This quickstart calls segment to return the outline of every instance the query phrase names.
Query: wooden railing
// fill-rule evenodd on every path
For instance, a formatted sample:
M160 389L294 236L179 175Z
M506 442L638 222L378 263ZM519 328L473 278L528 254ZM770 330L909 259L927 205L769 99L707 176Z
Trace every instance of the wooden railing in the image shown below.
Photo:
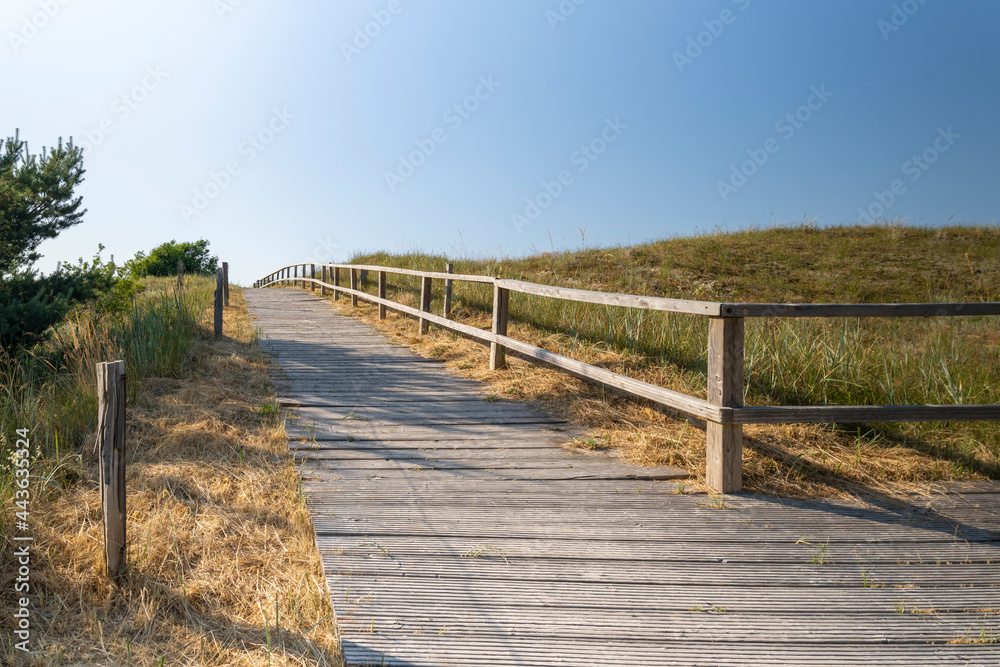
M254 283L254 288L279 284L310 285L311 290L332 291L336 299L349 294L355 307L360 299L378 305L380 320L391 310L416 317L421 336L432 323L490 345L490 369L504 368L507 349L532 362L556 367L571 374L706 420L707 482L712 489L726 493L742 490L742 424L906 422L911 421L1000 421L1000 404L745 407L744 402L744 319L750 317L882 317L987 316L1000 315L1000 303L855 304L780 304L712 302L629 295L557 287L478 275L453 274L449 263L447 272L430 272L380 266L348 264L296 264L283 267ZM637 380L507 337L508 304L511 292L596 304L701 315L709 318L708 351L708 397L702 399ZM449 320L452 281L487 283L494 287L491 331ZM389 272L421 278L420 308L408 306L386 299L386 276ZM443 317L430 312L433 280L445 280L445 313ZM358 289L360 274L378 274L377 296ZM348 272L350 288L340 286L342 270Z

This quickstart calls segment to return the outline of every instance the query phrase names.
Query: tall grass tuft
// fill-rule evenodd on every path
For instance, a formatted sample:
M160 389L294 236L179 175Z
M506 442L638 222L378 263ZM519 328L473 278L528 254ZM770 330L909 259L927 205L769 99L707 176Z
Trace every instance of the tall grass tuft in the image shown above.
M57 486L71 475L86 445L93 442L97 408L95 366L97 362L123 359L127 364L129 400L133 400L139 383L148 376L177 376L201 335L203 313L212 296L213 280L192 277L182 290L177 290L173 279L152 280L149 289L135 299L125 313L97 315L92 310L80 310L60 326L46 343L32 350L0 355L0 504L8 509L12 481L10 461L15 429L28 429L32 445L32 456L39 460L33 467L46 481Z

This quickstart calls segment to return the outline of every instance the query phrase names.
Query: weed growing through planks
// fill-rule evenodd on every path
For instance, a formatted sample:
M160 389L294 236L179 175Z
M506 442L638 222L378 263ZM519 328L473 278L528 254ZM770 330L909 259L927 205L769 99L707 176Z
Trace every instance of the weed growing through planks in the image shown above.
M713 509L729 509L724 497L710 492L709 495L709 502L703 503L699 501L697 504L698 506Z
M830 559L829 550L829 538L824 542L815 544L811 541L817 538L804 537L797 540L795 544L806 544L815 547L815 551L812 555L810 559L811 564L821 565L834 562Z
M896 603L895 608L896 613L902 614L906 612L906 606L904 602L900 601Z
M862 569L861 576L862 574L862 583L864 588L880 588L885 587L876 581L873 576L874 571Z
M974 628L967 631L965 635L949 641L948 644L1000 644L1000 632L993 629L983 627L978 629L978 633Z
M379 543L373 541L371 542L364 542L356 544L350 548L370 547L374 547L378 549L389 558L394 558L388 549Z
M486 552L490 551L495 552L509 566L509 562L501 549L499 548L487 545L476 545L468 550L466 553L462 554L462 557L471 558L477 558Z
M569 442L575 447L593 451L607 449L608 445L597 438L591 437L585 438L575 438Z
M482 399L482 400L486 402L498 402L502 400L501 397L491 394L486 396Z

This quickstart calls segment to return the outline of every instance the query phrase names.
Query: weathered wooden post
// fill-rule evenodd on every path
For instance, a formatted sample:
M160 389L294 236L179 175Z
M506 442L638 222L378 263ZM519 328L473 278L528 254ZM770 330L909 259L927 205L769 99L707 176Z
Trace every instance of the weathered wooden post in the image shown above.
M179 258L177 262L177 274L178 288L183 288L184 266L183 259Z
M222 336L223 324L223 298L224 286L223 269L219 268L216 271L216 286L214 304L214 334L217 339Z
M495 284L494 291L492 333L506 336L507 332L509 295L509 290L502 288ZM506 347L494 342L491 344L490 361L490 370L498 370L506 367L505 353Z
M452 304L453 282L451 279L446 279L445 282L443 316L446 318L450 318L452 309ZM449 262L446 265L446 273L450 274L453 273L453 264Z
M229 307L229 281L228 266L228 262L223 262L222 265L223 269L224 303L224 307Z
M387 299L387 273L384 271L379 271L378 276L378 295L380 299ZM378 306L378 320L385 320L387 311L385 304L381 303Z
M339 300L340 296L339 286L340 278L340 267L338 266L333 268L334 275L333 279L334 289L334 300Z
M310 277L312 281L315 281L316 277L316 269L315 264L311 264L311 270ZM315 292L316 288L316 283L314 282L310 282L310 291Z
M744 342L745 328L743 318L713 318L709 319L708 364L708 401L715 405L729 407L743 407ZM708 421L706 427L707 484L716 491L722 493L734 493L742 490L742 424L724 424Z
M421 282L420 311L425 312L430 312L432 292L432 278L428 277L422 277ZM419 320L418 332L421 336L429 332L429 321L421 317Z
M294 287L298 287L298 265L294 265L293 270L293 277L292 286Z
M357 269L351 268L350 271L350 290L358 290L358 273ZM352 293L351 298L352 306L357 307L358 305L358 299L357 295Z
M111 579L119 576L126 562L126 453L125 449L126 417L126 369L124 361L96 363L98 404L98 419L97 442L100 459L99 483L107 574Z
M326 284L327 282L327 268L324 264L321 267L321 283L323 283L321 286L321 296L326 296L327 292Z

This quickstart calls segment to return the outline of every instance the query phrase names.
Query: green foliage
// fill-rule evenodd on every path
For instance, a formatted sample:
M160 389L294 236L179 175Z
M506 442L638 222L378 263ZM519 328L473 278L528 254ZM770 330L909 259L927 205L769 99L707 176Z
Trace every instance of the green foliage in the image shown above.
M28 348L44 340L51 333L50 328L60 323L71 310L78 304L102 298L114 290L118 281L115 276L116 268L113 263L104 263L98 254L89 262L81 259L75 264L64 264L58 271L43 277L33 270L21 270L0 281L0 347L12 352L20 348Z
M130 276L137 278L148 276L176 276L178 260L183 261L185 274L213 274L218 266L218 257L209 255L209 241L202 239L197 241L178 243L174 240L162 244L151 251L148 255L140 250L132 260L126 261L125 268Z
M146 289L146 285L127 277L118 279L111 288L99 297L95 305L95 310L99 315L127 313L132 307L135 297Z
M25 143L16 132L14 137L0 141L0 280L25 269L41 257L35 250L43 241L57 236L59 232L80 222L85 211L79 209L82 198L73 196L73 189L83 181L82 150L71 143L64 146L60 138L58 147L50 151L44 149L40 155L30 155Z
M36 249L43 241L56 237L59 232L80 222L85 212L80 209L81 197L74 197L74 188L83 181L82 151L71 143L64 146L61 140L55 149L33 156L16 132L14 137L0 142L0 348L10 351L34 345L44 339L52 326L61 322L74 305L95 298L115 285L114 264L103 264L97 256L92 263L80 260L77 265L68 265L48 276L42 276L30 267L40 256Z

